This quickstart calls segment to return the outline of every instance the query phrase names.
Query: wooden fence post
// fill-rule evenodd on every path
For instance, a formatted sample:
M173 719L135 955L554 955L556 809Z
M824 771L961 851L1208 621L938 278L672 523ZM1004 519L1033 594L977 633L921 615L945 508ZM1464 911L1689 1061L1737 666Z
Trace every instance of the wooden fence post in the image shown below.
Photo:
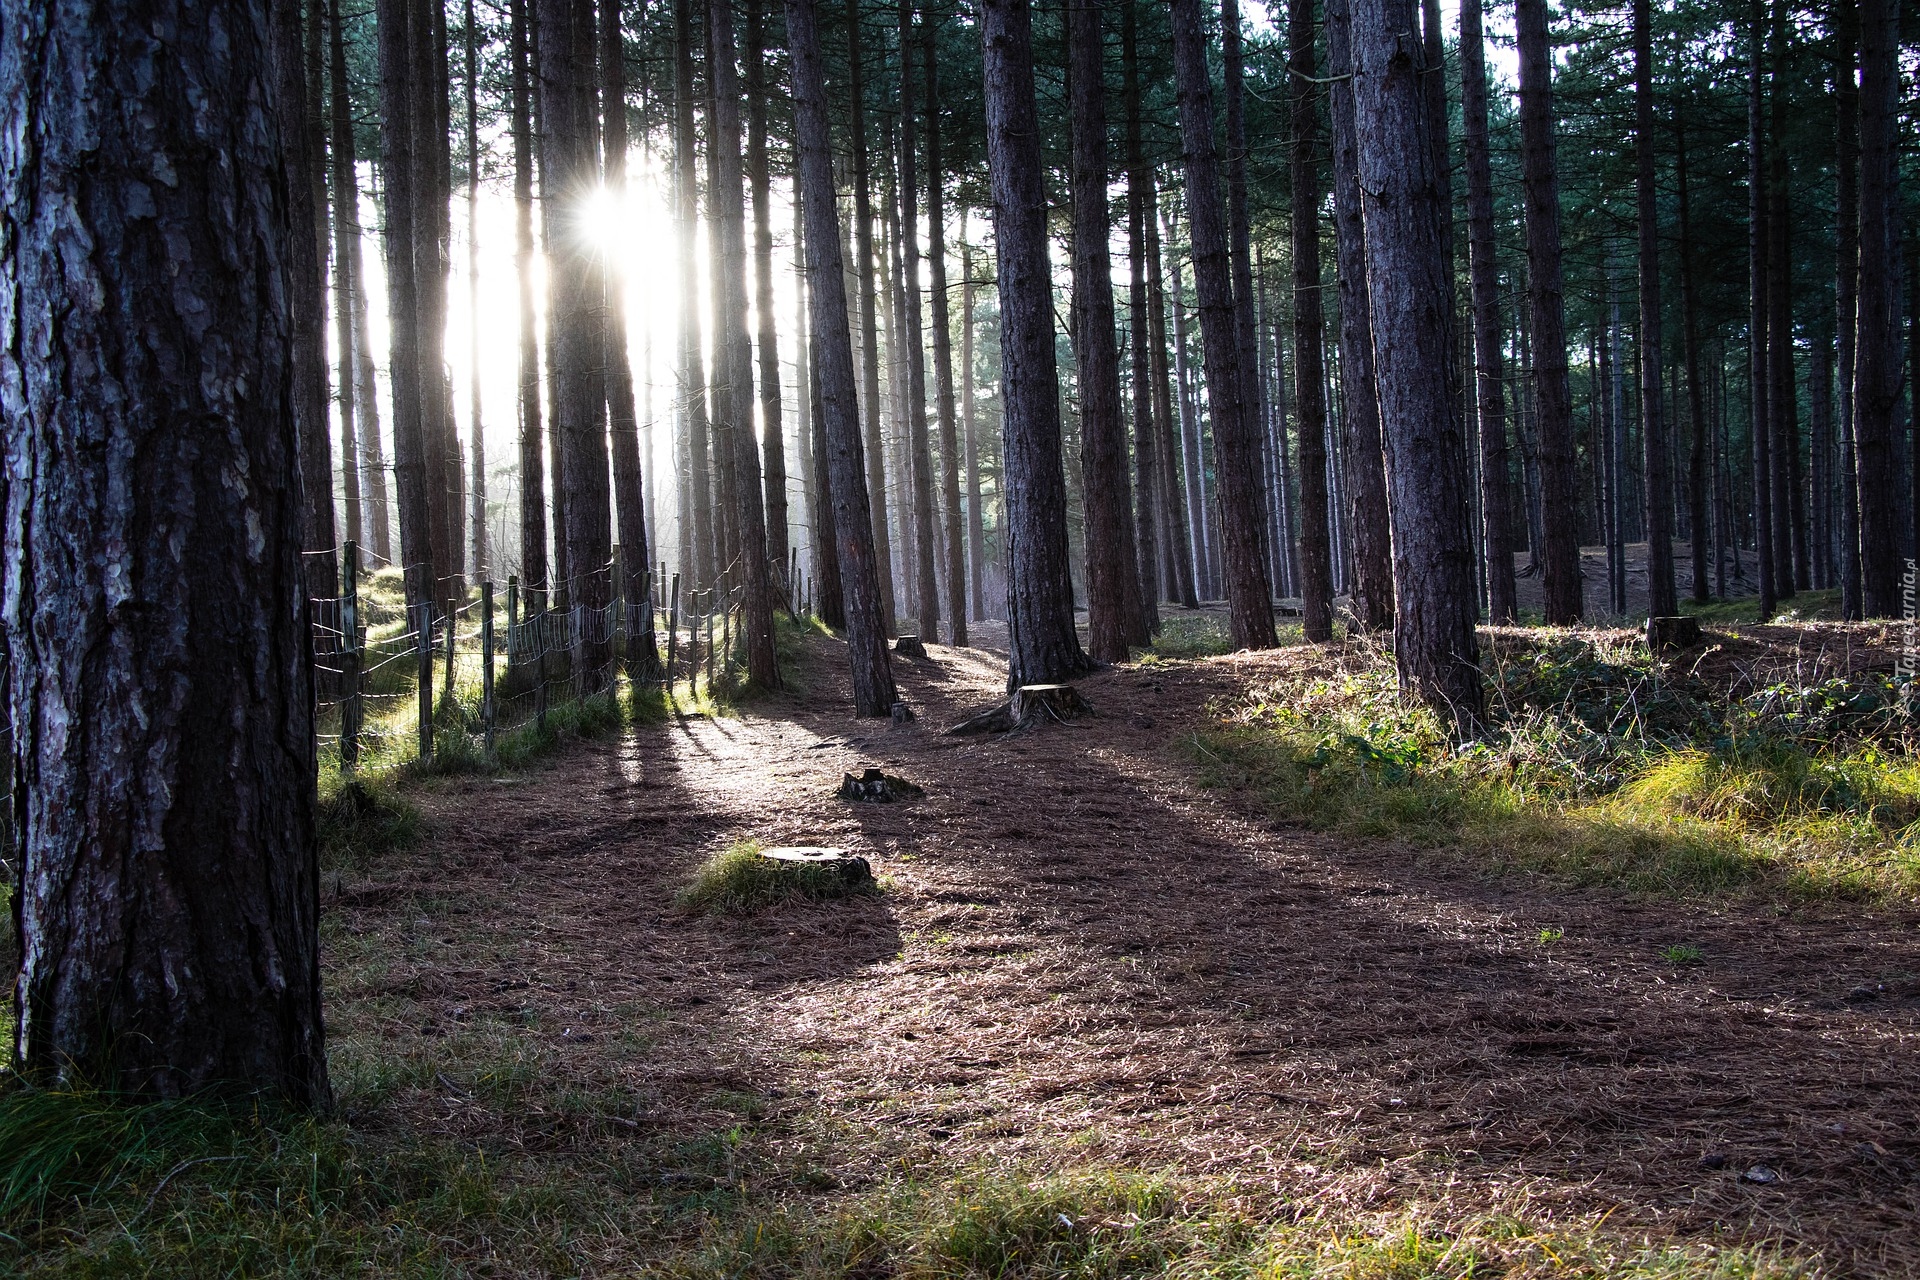
M490 580L484 582L482 588L481 638L482 658L482 714L484 726L484 742L487 755L490 759L494 751L496 719L494 700L494 661L495 653L494 630L494 584Z
M677 647L678 603L680 584L680 575L676 572L672 577L668 600L668 613L667 628L668 632L666 669L665 676L667 690L670 695L673 684L673 670ZM665 562L661 562L664 573Z
M518 580L517 575L509 575L507 594L507 663L510 671L515 661L515 642L519 628L518 606L519 602Z
M415 640L418 675L417 681L419 757L422 761L430 761L433 756L433 728L432 695L434 650L433 641L433 605L427 601L420 601L415 608L416 621Z
M350 540L344 543L342 561L343 586L342 629L344 639L342 658L344 693L341 722L340 767L343 775L350 775L357 766L362 714L360 675L362 660L359 639L357 598L358 550L356 542Z

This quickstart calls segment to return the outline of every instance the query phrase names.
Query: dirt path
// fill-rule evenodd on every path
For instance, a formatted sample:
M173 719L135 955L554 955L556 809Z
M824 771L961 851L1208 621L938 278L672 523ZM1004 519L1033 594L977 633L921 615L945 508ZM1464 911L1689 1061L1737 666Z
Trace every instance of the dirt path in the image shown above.
M903 693L923 714L908 730L849 720L832 640L805 665L812 696L775 698L741 720L684 720L616 743L582 744L524 779L459 781L431 798L434 846L343 890L334 997L347 1036L370 1058L483 1023L517 1026L545 1065L625 1090L634 1129L690 1132L732 1109L759 1118L785 1176L820 1195L862 1189L893 1169L1130 1167L1235 1176L1279 1213L1310 1198L1336 1213L1509 1211L1689 1238L1773 1239L1848 1271L1907 1274L1920 1233L1920 994L1915 916L1845 910L1792 913L1757 904L1686 905L1553 889L1270 826L1226 794L1199 791L1173 743L1261 664L1233 658L1110 672L1083 682L1096 716L1006 740L945 739L936 730L991 699L1004 674L989 655L934 647L931 660L899 664ZM890 888L878 899L729 920L676 913L671 896L690 869L719 846L744 838L844 845L870 857ZM454 1134L496 1123L454 1082L426 1080L388 1104ZM873 763L922 783L922 802L853 807L833 797L841 773ZM1658 954L1669 943L1700 947L1704 963L1676 970ZM565 1124L527 1122L514 1140L537 1144Z

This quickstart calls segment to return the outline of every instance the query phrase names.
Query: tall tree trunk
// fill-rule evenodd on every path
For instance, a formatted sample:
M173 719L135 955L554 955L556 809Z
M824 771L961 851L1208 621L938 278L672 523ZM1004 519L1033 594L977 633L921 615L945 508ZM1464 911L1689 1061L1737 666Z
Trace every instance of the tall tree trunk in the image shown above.
M1767 224L1769 429L1771 436L1771 501L1773 517L1776 591L1780 598L1789 598L1805 585L1806 572L1797 416L1798 394L1794 375L1791 249L1790 174L1786 144L1788 94L1785 87L1786 25L1782 0L1773 0L1771 44L1770 135Z
M745 221L741 157L740 89L737 72L731 0L708 0L712 58L709 69L716 112L710 122L709 145L717 154L717 187L709 203L716 215L722 288L715 305L717 359L726 373L732 417L720 437L732 444L742 594L742 625L749 679L762 690L780 687L775 639L771 571L757 447L752 425L752 346L747 329Z
M1171 267L1173 331L1173 383L1177 396L1187 511L1187 536L1193 553L1197 596L1211 599L1219 599L1217 561L1212 526L1212 512L1208 497L1204 443L1188 357L1185 292L1170 214L1166 237Z
M1857 312L1854 359L1855 458L1863 612L1868 618L1899 615L1900 546L1895 495L1897 468L1893 435L1901 387L1900 305L1893 267L1897 253L1897 116L1899 85L1899 12L1894 0L1861 0L1858 8L1860 27L1859 145L1860 150Z
M470 560L476 580L485 581L489 576L486 519L486 485L482 403L479 310L480 257L477 213L479 181L479 157L477 115L477 37L473 0L464 0L463 24L465 156L467 172L466 208L467 218L468 264L470 453Z
M1228 194L1227 239L1245 416L1251 432L1263 433L1267 417L1261 379L1252 266L1249 197L1246 171L1248 148L1245 123L1242 27L1238 0L1221 0L1222 94L1224 101L1224 154ZM1271 477L1265 468L1259 473L1256 492L1264 493ZM1269 576L1279 571L1275 565L1269 565ZM1196 286L1200 271L1196 261Z
M1319 78L1314 49L1316 29L1313 0L1289 0L1288 53L1290 113L1291 235L1293 282L1294 397L1298 430L1300 519L1299 553L1303 627L1306 640L1320 644L1332 640L1332 558L1328 517L1324 329L1319 231L1322 192L1319 165L1321 146L1316 83ZM1275 426L1284 434L1283 418Z
M805 200L796 163L793 196L794 232L793 257L798 287L797 345L797 389L800 394L798 424L808 442L805 458L812 539L813 603L818 616L830 629L845 630L847 618L838 549L838 536L830 473L830 450L820 409L820 375L817 332L812 321L816 285L805 233Z
M825 81L813 0L786 0L787 35L792 61L796 178L803 207L810 285L808 296L819 393L815 404L828 465L837 557L841 577L856 716L890 715L896 694L887 653L882 594L867 498L838 219L835 203Z
M929 641L938 639L940 604L936 575L935 491L927 415L924 330L920 280L920 259L918 235L915 80L913 66L912 0L899 0L898 31L900 62L900 97L898 205L901 217L902 291L902 344L905 360L909 461L912 486L917 602L922 639Z
M515 247L518 288L518 454L520 494L520 574L527 615L544 610L550 592L538 331L535 308L534 171L535 156L532 122L532 72L526 0L510 0L511 128L514 150Z
M699 211L695 158L693 31L691 0L673 0L675 83L674 170L679 289L678 346L678 400L688 459L688 503L682 506L681 520L692 520L691 590L717 586L721 567L713 499L712 446L707 409L707 380L701 333L696 245Z
M988 618L984 585L986 555L974 382L975 297L976 283L973 267L973 246L966 240L963 211L962 238L962 297L961 416L964 427L967 495L967 554L972 616L976 621Z
M1676 112L1676 172L1683 336L1691 439L1688 480L1688 499L1692 560L1692 602L1705 603L1712 597L1709 583L1708 428L1700 350L1698 285L1694 260L1695 244L1692 231L1689 168L1684 125L1679 123L1685 111Z
M1677 612L1669 469L1669 444L1662 412L1664 390L1658 213L1658 192L1655 184L1654 89L1650 0L1632 0L1636 112L1636 199L1637 206L1640 399L1645 497L1645 532L1648 544L1649 608L1651 616L1669 616Z
M1489 621L1499 625L1515 622L1518 609L1511 534L1505 393L1495 236L1488 98L1481 0L1461 0L1459 44L1463 86L1462 105L1468 193L1470 278L1472 294L1477 423L1480 444L1482 533Z
M1153 363L1150 357L1146 248L1151 209L1151 178L1143 147L1137 25L1138 0L1122 0L1122 47L1128 216L1130 388L1135 457L1135 550L1143 620L1150 636L1159 632L1158 603L1168 591L1162 572L1164 503L1162 498L1159 424L1154 415Z
M874 250L871 172L867 133L863 39L860 0L846 0L849 79L847 98L852 136L855 258L854 267L859 295L862 366L861 405L864 423L866 468L874 547L886 631L890 634L896 629L893 553L889 525L884 449L882 440L878 337L874 283L878 266Z
M1071 107L1072 317L1079 378L1082 479L1084 494L1089 656L1100 662L1125 662L1132 646L1151 643L1142 612L1131 513L1132 505L1120 387L1111 266L1101 0L1083 0L1067 13Z
M1090 667L1075 632L1069 560L1051 279L1031 36L1031 15L1028 0L983 0L980 11L983 42L987 149L992 190L1001 317L1003 456L1002 488L1008 562L1009 688L1064 680Z
M607 608L612 595L608 565L612 553L607 441L603 423L604 383L595 377L604 355L600 327L593 322L606 297L588 245L563 232L549 238L549 319L555 389L553 423L558 450L563 517L558 535L565 544L569 580L562 585L569 608L582 618ZM539 0L543 173L549 194L589 190L599 179L592 117L594 70L593 9L574 0ZM603 681L610 653L597 628L575 625L575 677L591 689Z
M175 7L157 47L152 9L112 1L62 6L7 0L0 8L8 49L0 74L9 110L36 123L0 132L7 239L0 261L0 302L11 328L0 357L7 455L37 479L9 486L4 538L14 759L13 834L21 861L13 912L22 948L13 991L13 1071L40 1085L179 1097L218 1087L250 1089L315 1109L329 1105L320 1002L312 658L303 563L302 393L313 394L295 363L323 357L294 345L313 319L294 316L294 271L313 264L315 229L292 222L289 187L282 132L260 127L300 80L298 8L256 0Z
M414 375L419 381L423 448L430 523L429 546L435 601L442 602L454 596L462 552L459 534L463 516L456 492L459 458L445 348L449 280L450 160L449 126L443 108L444 0L410 0L409 57L406 90L410 98L413 135L413 263L419 351Z
M1546 0L1516 0L1516 33L1519 52L1522 155L1524 175L1529 305L1537 418L1536 435L1541 487L1541 544L1534 557L1541 570L1546 621L1553 625L1577 623L1582 609L1571 394L1567 369L1557 159L1552 110L1552 61Z
M951 321L948 290L942 121L937 70L937 37L941 18L937 9L922 16L922 36L926 81L927 168L929 256L936 402L940 444L944 569L952 644L967 646L967 606L959 470L960 461L952 360Z
M345 527L345 540L363 545L366 521L363 507L358 440L358 380L356 376L354 328L356 292L365 286L360 255L359 193L345 56L345 45L338 0L327 0L326 17L329 51L330 120L332 137L330 183L334 247L335 337L338 354L338 397L340 408Z
M388 289L389 361L394 443L394 470L405 593L410 610L435 603L431 514L422 399L420 314L416 303L419 290L415 257L419 211L415 200L414 105L410 89L413 0L378 0L376 7L381 98L382 166L385 190L385 269Z
M1194 481L1191 464L1184 464L1184 398L1177 428L1172 377L1168 359L1167 304L1164 287L1159 217L1160 203L1154 173L1148 170L1144 206L1148 284L1148 317L1149 375L1152 383L1154 428L1158 434L1165 535L1163 540L1170 597L1188 609L1197 608L1196 563L1188 500Z
M1242 343L1226 231L1219 203L1219 174L1212 132L1211 94L1199 0L1171 0L1174 58L1187 177L1189 220L1214 439L1219 456L1222 530L1232 638L1236 648L1269 648L1275 646L1271 582L1261 547L1263 478L1260 451L1260 422L1244 355L1250 342Z
M288 218L291 237L284 261L292 327L293 392L292 409L297 421L302 488L306 500L302 535L310 596L324 599L339 593L326 352L324 186L316 186L325 168L324 140L317 149L313 124L319 104L309 102L308 48L317 48L317 37L309 42L299 0L280 0L274 16L278 35L277 86L282 157L287 169Z
M747 94L747 175L753 208L757 335L760 375L758 385L762 429L763 480L768 552L776 579L784 581L789 560L790 540L780 367L772 276L771 194L767 147L767 97L763 0L748 0L746 11L745 85Z
M1478 731L1484 706L1474 627L1477 613L1464 444L1445 372L1453 357L1445 321L1450 276L1441 225L1446 216L1430 140L1429 100L1421 88L1425 54L1413 37L1412 0L1354 0L1351 17L1358 166L1364 197L1367 272L1382 417L1386 430L1396 584L1395 658L1403 691L1426 702L1460 739Z
M1772 617L1781 585L1777 574L1771 473L1773 468L1769 405L1771 397L1769 334L1768 211L1762 107L1762 12L1760 0L1753 0L1750 16L1748 117L1749 257L1749 429L1752 463L1755 530L1759 585L1759 615L1764 620Z
M626 281L616 256L609 255L603 274L606 320L602 336L608 435L611 449L613 489L620 557L617 566L626 615L620 622L626 641L625 664L631 678L648 682L659 678L650 586L652 551L647 529L643 455L626 323ZM616 208L625 206L628 141L624 34L619 0L599 0L599 65L604 138L603 186Z

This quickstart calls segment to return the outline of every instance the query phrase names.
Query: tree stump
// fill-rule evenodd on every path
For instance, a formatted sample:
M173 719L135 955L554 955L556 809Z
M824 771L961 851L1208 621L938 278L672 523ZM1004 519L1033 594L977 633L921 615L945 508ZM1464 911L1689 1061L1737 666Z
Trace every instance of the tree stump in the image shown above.
M891 722L893 727L903 727L917 719L916 715L910 706L903 700L897 700L892 705L890 713Z
M897 638L894 647L894 652L910 658L927 658L928 654L924 644L918 634L903 634Z
M864 857L848 855L844 849L806 846L763 848L759 854L760 858L779 863L819 867L836 871L850 886L873 880L870 864Z
M1649 649L1654 653L1691 648L1703 644L1703 633L1698 619L1686 616L1670 617L1649 617L1646 626L1646 638Z
M1079 714L1091 712L1092 707L1074 685L1050 684L1023 686L1014 692L1009 701L988 709L946 730L947 735L961 736L984 733L1005 733L1051 721L1063 721Z
M867 803L887 803L922 798L925 793L921 788L902 778L887 774L877 768L867 768L859 778L845 773L838 795L845 801Z

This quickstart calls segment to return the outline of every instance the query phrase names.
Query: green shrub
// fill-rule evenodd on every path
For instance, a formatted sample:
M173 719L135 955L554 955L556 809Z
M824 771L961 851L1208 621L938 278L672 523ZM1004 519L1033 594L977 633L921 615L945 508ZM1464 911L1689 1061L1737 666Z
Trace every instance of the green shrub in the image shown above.
M840 864L816 865L762 858L758 841L741 841L708 859L675 898L682 909L734 914L749 913L790 900L818 901L856 896L879 891L870 876L850 879Z

